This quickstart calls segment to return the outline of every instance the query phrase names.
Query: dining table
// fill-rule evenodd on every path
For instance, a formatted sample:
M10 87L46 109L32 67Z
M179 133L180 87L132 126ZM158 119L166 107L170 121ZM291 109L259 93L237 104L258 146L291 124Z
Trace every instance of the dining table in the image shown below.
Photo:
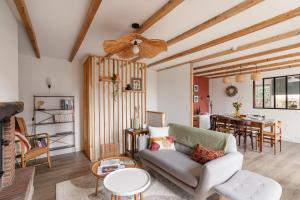
M251 125L249 125L253 128L255 128L259 129L260 134L258 134L259 140L259 152L262 152L263 148L263 133L265 128L270 128L271 132L273 132L273 127L275 120L273 119L268 119L264 117L248 116L239 116L239 117L232 115L217 115L225 118L229 118L230 120L228 121L251 121Z

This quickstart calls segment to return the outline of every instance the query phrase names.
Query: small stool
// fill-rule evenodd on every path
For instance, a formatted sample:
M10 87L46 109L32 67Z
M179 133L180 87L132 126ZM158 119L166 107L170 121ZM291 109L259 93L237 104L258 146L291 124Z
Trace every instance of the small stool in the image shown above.
M216 192L224 197L231 200L280 200L282 192L282 188L280 184L275 181L271 179L255 173L245 170L241 170L234 175L226 182L222 184L215 187Z

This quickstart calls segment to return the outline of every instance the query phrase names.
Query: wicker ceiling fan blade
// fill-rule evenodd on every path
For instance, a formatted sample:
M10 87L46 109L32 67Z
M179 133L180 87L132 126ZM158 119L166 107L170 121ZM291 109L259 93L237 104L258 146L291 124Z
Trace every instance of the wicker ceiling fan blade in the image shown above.
M132 48L133 45L129 45L129 46L125 48L121 51L117 53L117 56L123 59L129 59L135 56L137 56L133 53Z
M140 51L139 55L140 57L151 58L155 57L157 55L163 51L166 51L167 49L167 44L164 40L152 39L147 39L141 43L139 47L140 47Z

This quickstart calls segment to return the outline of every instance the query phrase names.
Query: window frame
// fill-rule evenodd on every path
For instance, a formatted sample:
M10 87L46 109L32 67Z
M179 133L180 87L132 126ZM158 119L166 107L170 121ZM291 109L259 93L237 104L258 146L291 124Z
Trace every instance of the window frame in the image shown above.
M262 96L262 107L256 107L256 89L256 84L254 80L253 83L253 109L267 109L286 110L300 110L300 108L294 109L289 109L288 106L288 97L289 93L288 88L288 77L293 76L299 76L300 78L300 74L294 74L290 75L281 76L271 77L267 77L262 79L262 91L263 89ZM286 104L285 108L276 108L276 78L285 78L285 94ZM273 89L274 93L273 98L273 107L265 107L265 79L272 79L273 83ZM298 93L300 96L300 79L299 82L299 93ZM300 99L299 100L300 102Z

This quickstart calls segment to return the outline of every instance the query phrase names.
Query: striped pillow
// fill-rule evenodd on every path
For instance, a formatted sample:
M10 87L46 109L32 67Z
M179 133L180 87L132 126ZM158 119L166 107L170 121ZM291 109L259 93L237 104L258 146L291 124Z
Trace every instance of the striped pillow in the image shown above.
M21 154L22 143L24 148L24 153L28 152L31 148L31 146L29 142L25 136L26 135L24 135L17 131L15 131L15 135L16 147L16 153L17 155ZM17 142L18 141L20 142Z

